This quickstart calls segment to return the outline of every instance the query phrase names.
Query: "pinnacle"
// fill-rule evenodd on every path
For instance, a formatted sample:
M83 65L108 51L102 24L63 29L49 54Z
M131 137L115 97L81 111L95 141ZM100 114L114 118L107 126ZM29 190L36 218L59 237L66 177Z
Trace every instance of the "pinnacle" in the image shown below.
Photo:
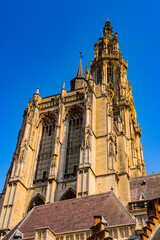
M39 94L39 85L36 92L36 94Z

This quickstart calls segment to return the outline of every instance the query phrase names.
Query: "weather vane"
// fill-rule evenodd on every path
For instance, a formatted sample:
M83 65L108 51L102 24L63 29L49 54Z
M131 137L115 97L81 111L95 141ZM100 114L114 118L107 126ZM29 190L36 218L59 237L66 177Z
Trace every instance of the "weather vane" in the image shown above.
M82 56L82 52L80 52L80 58L84 57Z

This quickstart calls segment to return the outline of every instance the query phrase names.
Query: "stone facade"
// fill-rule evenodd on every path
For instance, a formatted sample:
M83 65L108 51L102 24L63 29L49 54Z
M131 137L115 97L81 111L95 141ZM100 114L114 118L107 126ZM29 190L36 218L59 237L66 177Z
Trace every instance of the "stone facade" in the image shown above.
M143 157L143 151L140 139L141 135L141 130L136 118L136 112L130 83L127 77L127 71L128 63L124 60L119 48L117 33L113 34L113 30L108 19L103 31L103 37L96 42L94 48L94 59L91 63L91 72L86 65L85 78L82 69L82 63L81 59L76 77L71 82L71 91L67 92L64 83L61 93L53 96L42 98L39 93L39 88L33 96L33 99L28 101L28 107L24 110L22 126L19 133L17 145L7 177L5 185L0 200L0 226L1 232L6 232L13 228L35 205L47 204L71 198L79 198L112 191L126 208L131 201L130 182L131 179L139 178L146 175L145 164ZM54 235L47 227L44 234ZM40 234L37 229L36 240Z

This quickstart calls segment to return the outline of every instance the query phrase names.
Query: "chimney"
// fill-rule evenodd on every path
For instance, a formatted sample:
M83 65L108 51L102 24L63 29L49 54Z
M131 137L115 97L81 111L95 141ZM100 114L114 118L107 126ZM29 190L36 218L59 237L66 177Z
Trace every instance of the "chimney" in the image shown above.
M94 215L94 219L95 225L96 225L101 222L102 218L102 216L100 215Z

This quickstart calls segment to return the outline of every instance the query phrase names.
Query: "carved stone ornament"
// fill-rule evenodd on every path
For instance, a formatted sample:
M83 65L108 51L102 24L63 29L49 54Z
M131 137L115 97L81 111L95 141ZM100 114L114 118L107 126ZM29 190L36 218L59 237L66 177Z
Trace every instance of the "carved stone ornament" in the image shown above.
M86 106L85 104L86 110L92 110L92 106L90 102L86 102Z
M63 121L65 121L67 117L69 118L71 112L75 111L73 110L77 111L78 110L83 113L85 112L84 105L84 103L79 103L81 104L75 104L71 106L66 107L65 110L64 114Z
M85 147L91 149L91 141L92 131L90 126L87 126L86 130L86 134L85 138L86 140L85 139L86 144L85 145L87 146Z
M27 150L23 148L20 153L19 158L20 161L23 162L25 155L25 151Z
M37 128L41 122L45 119L50 118L54 118L56 123L58 119L58 110L53 110L55 111L49 111L45 113L41 113L40 116L39 120L37 124Z
M22 143L21 148L25 148L25 150L28 150L28 143L25 139Z
M55 143L58 144L59 144L60 140L59 142L59 137L56 137L55 139Z

